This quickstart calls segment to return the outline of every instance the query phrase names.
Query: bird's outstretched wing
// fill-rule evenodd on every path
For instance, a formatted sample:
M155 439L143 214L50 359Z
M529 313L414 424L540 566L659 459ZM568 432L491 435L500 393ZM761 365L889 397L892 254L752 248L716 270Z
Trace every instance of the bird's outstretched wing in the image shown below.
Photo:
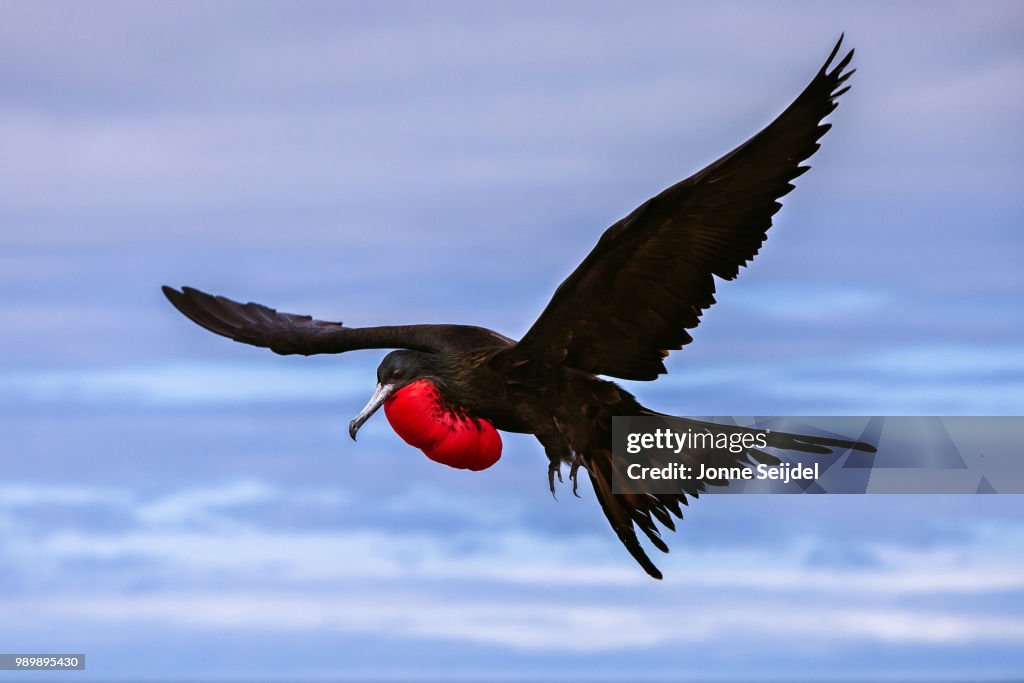
M362 349L401 348L434 353L453 353L478 348L511 345L513 341L486 328L458 325L428 325L386 326L355 328L345 327L339 322L327 322L314 319L309 316L283 313L256 303L242 304L224 297L211 295L189 287L178 290L164 286L163 291L168 300L183 314L197 324L212 332L246 344L268 348L279 354L330 354Z
M831 126L820 122L837 107L836 99L849 88L842 85L854 71L846 70L853 55L852 49L833 67L842 42L842 36L824 65L797 99L761 132L711 165L650 199L606 231L592 251L558 289L542 314L517 345L496 355L494 363L507 369L534 365L533 372L558 364L594 373L636 380L651 380L666 372L663 358L693 340L686 330L697 326L703 310L714 304L714 275L730 281L746 263L756 255L781 204L778 200L794 188L791 182L810 167L800 164L819 148L818 141Z

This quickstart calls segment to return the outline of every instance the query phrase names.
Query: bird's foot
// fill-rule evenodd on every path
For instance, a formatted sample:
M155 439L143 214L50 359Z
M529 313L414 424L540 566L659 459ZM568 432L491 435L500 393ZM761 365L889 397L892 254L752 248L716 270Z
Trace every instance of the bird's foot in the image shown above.
M559 483L563 483L563 478L561 472L560 462L551 461L549 464L548 474L549 486L550 491L553 497L557 500L555 490L554 480L557 475Z
M578 478L577 480L578 471L582 463L582 459L578 454L574 454L572 461L569 475L572 483L572 493L578 498L582 497L578 495Z

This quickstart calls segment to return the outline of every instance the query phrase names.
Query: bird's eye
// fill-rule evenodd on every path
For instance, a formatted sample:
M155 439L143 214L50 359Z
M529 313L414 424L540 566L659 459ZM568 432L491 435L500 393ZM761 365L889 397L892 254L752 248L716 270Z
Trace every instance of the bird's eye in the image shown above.
M402 368L395 368L392 372L392 377L397 378L401 378L404 374L404 372Z

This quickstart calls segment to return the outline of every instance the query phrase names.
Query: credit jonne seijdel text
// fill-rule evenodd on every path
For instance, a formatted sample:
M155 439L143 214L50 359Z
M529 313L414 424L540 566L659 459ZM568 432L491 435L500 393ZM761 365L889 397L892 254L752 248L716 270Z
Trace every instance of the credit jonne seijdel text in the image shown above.
M715 479L738 480L776 480L786 484L792 480L816 480L819 476L819 464L807 465L785 462L775 465L760 463L752 467L743 465L713 467L700 462L690 465L679 462L672 462L654 467L635 462L626 467L626 476L632 480L692 480ZM684 432L664 428L646 432L630 432L626 438L626 453L636 455L648 450L669 451L678 455L684 451L719 450L727 449L730 453L739 454L751 449L763 449L767 447L767 437L771 430L753 433L720 433L688 430Z

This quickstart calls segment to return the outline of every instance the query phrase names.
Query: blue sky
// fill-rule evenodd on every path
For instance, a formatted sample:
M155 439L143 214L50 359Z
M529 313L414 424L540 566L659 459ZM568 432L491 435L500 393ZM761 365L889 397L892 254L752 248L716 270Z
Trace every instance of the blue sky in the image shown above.
M1024 503L1016 496L720 497L694 503L661 562L666 581L650 582L614 539L587 489L582 500L547 494L543 451L526 437L508 436L502 462L483 473L457 472L430 462L375 418L352 444L345 426L372 390L378 351L323 358L283 358L221 340L187 323L161 299L159 284L182 284L356 325L401 322L473 322L519 337L604 228L659 190L710 162L767 123L800 91L844 30L859 68L809 173L801 178L753 266L719 289L719 301L658 383L629 385L651 407L683 415L860 414L1020 415L1024 409L1022 132L1024 11L1017 3L714 3L516 3L7 3L0 15L0 420L4 469L0 486L0 651L85 651L92 680L185 679L607 679L778 680L1019 677L1024 671Z

